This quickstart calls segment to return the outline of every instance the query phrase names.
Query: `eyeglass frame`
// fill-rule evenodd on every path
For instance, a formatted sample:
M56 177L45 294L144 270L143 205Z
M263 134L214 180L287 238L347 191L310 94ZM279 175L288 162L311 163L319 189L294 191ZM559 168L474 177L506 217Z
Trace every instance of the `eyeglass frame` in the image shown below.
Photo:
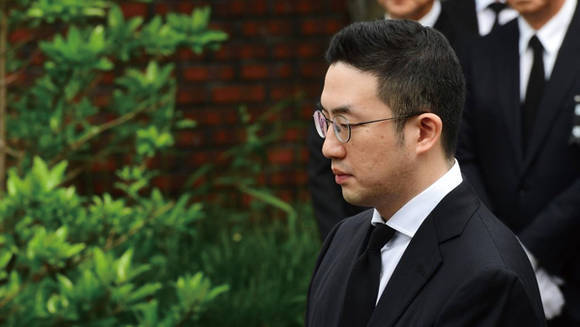
M329 121L332 125L334 133L338 141L344 144L349 142L352 136L351 127L355 127L368 124L385 121L391 121L398 120L407 119L426 113L425 111L417 112L408 115L395 117L386 118L368 121L356 123L350 123L348 119L342 115L336 115L336 117L342 117L346 122L346 127L348 131L348 136L345 141L341 140L341 137L339 136L340 132L337 132L337 123L332 120L327 118L324 114L322 109L316 109L313 114L314 123L318 134L322 139L326 139L326 135L322 135L322 131L318 129L316 115L318 111L325 120L327 125L327 130L329 126Z

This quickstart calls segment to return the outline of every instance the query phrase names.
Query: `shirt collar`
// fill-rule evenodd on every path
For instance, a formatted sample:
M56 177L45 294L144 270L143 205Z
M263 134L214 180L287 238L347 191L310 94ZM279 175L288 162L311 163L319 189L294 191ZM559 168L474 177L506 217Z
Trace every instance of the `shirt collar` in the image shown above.
M428 27L433 27L435 24L441 12L441 4L439 0L435 0L437 1L434 1L433 5L430 11L424 16L420 19L417 21L422 25Z
M487 10L488 6L493 3L497 1L493 0L476 0L475 3L476 8L475 8L477 13ZM506 1L505 0L501 0L497 2L506 3Z
M443 198L463 181L459 165L456 159L451 169L426 189L409 201L402 207L391 217L387 220L386 225L411 238L413 237L425 219ZM375 207L371 221L371 224L375 225L378 223L385 223Z
M439 17L439 16L441 12L441 5L440 0L435 0L431 9L427 14L417 21L421 24L426 27L433 27ZM388 13L385 13L385 19L392 19Z
M556 55L563 41L569 25L573 17L577 0L566 0L559 12L538 30L534 30L525 20L522 16L518 17L519 31L520 35L519 40L519 48L520 56L524 54L528 47L529 41L533 35L536 35L542 44L545 52L549 55Z

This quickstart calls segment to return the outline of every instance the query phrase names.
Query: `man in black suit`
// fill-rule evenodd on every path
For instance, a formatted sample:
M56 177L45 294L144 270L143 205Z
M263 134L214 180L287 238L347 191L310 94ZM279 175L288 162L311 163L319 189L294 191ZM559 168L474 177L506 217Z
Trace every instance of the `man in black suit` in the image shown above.
M497 216L518 235L534 263L545 310L551 326L580 326L580 258L579 254L580 210L580 149L574 129L580 115L580 12L576 0L509 0L510 5L520 13L520 18L504 26L475 46L465 65L468 93L458 147L458 157L466 177Z
M313 116L318 133L324 138L323 153L330 160L336 183L341 186L343 196L349 203L373 208L339 222L329 234L320 253L308 292L306 326L545 326L536 281L530 263L514 235L488 211L462 179L460 168L453 156L464 97L465 86L460 65L450 45L440 33L412 21L400 20L383 20L353 24L343 29L333 37L326 56L329 63L319 107Z

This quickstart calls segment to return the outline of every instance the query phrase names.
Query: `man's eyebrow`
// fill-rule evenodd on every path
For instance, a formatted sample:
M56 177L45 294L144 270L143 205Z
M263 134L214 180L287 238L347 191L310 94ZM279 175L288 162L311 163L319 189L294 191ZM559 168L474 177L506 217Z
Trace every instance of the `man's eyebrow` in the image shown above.
M329 111L334 115L343 114L347 114L351 112L351 110L350 106L346 105L347 106L342 106L328 110L323 107L319 101L316 105L316 109L325 112L329 112Z

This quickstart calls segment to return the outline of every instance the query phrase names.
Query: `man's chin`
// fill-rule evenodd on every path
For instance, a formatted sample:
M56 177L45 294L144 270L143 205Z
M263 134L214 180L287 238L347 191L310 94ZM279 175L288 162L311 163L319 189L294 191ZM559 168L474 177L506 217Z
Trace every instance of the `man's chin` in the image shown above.
M359 206L366 206L361 202L363 202L359 194L354 194L350 192L344 190L344 188L343 187L342 193L344 200L348 203L352 205Z

